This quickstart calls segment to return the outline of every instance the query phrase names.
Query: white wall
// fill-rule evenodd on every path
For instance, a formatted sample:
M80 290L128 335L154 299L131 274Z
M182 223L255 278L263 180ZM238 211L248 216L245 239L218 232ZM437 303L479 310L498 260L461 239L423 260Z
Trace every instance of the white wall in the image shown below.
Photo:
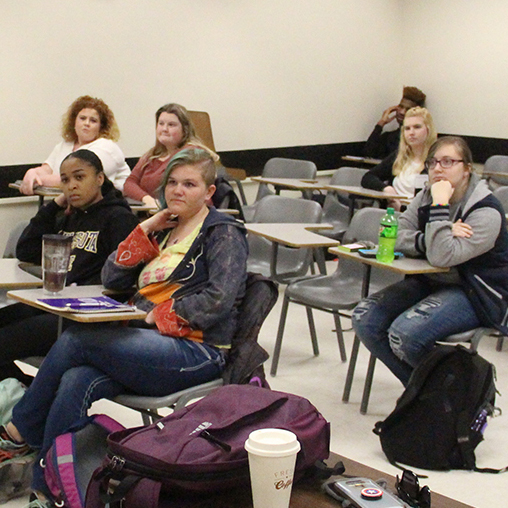
M385 104L399 100L401 85L401 72L399 63L402 17L399 0L102 0L25 0L16 2L0 0L0 90L0 165L42 161L59 139L60 117L75 97L86 93L103 98L114 109L122 134L120 144L127 156L138 156L153 143L154 113L159 106L170 101L180 102L190 109L205 110L211 114L216 148L226 150L319 144L363 140Z
M502 138L508 138L507 98L508 94L508 3L504 0L404 0L403 52L402 59L404 63L402 71L404 82L416 83L428 94L427 104L433 115L439 132Z
M402 84L419 86L425 91L439 131L507 138L505 114L508 67L506 62L508 3L504 0L307 0L46 0L0 1L0 165L43 161L58 140L61 115L76 96L86 93L103 98L114 110L122 133L120 144L127 156L138 156L153 143L153 114L159 106L171 100L211 114L216 145L219 151L357 141L365 139L384 108L399 101Z

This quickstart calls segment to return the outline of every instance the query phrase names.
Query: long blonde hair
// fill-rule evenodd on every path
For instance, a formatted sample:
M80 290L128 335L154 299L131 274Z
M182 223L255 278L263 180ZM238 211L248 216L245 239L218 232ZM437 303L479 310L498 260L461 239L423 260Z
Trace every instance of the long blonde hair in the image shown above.
M414 117L421 117L428 131L427 137L424 144L424 151L420 170L419 172L423 171L426 158L430 147L437 140L437 134L431 114L426 108L420 107L413 107L406 112L403 125L401 129L400 140L398 152L396 159L393 165L392 174L396 176L401 174L408 163L414 159L414 154L411 147L407 144L404 133L404 124L407 118Z

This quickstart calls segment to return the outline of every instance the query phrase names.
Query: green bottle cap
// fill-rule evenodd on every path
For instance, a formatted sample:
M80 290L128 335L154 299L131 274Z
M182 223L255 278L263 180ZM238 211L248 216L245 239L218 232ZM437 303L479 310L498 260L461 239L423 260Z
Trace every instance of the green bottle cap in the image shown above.
M387 210L387 214L391 214L393 215L395 211L394 208L390 207L388 207Z

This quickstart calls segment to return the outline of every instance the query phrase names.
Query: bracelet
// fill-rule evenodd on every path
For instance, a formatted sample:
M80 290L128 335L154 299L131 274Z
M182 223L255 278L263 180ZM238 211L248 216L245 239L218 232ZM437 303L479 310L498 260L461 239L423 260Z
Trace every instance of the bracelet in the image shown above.
M434 203L430 206L437 207L445 207L449 206L449 203L443 204L444 203L440 203L434 204Z

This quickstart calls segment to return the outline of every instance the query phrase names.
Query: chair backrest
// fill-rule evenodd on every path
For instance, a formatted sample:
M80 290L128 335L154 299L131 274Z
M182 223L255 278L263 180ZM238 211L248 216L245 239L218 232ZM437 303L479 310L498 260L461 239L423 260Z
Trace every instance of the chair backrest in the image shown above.
M257 375L263 382L264 374L262 363L270 356L257 342L260 329L266 318L275 304L278 297L277 284L260 274L248 273L245 295L239 309L237 329L232 341L232 346L228 356L227 364L222 376L225 384L235 383L239 384L248 382L252 376Z
M504 173L508 174L508 156L500 155L495 155L488 158L484 166L484 171L490 173ZM496 175L492 175L488 177L488 183L490 188L494 190L500 186L504 186L508 185L508 176Z
M377 244L379 235L380 219L386 214L386 210L378 208L367 207L359 210L355 213L347 230L344 236L344 243L349 243L362 240L372 242Z
M321 223L322 207L315 201L277 196L266 196L257 204L253 222L264 223ZM312 251L308 249L298 249L278 246L277 273L282 275L281 279L306 275L312 259ZM253 234L248 234L249 247L248 270L261 273L269 278L271 274L270 266L272 254L272 243L268 240Z
M323 204L323 222L342 225L345 230L349 224L349 207L340 200L335 192L328 191ZM331 178L329 183L332 185L350 185L341 181L346 179L350 169L360 169L358 168L339 168L334 173Z
M205 146L209 148L215 152L215 148L210 118L209 114L207 112L197 111L188 111L190 119L194 125L196 132L197 136L202 140Z
M362 177L370 170L356 167L350 167L344 166L335 171L330 181L330 185L357 186L361 186ZM334 193L338 201L345 206L349 207L351 204L348 194L342 193Z
M493 195L500 201L505 211L505 213L508 213L508 185L506 186L501 186L496 189L493 191Z
M350 243L356 241L369 241L377 244L378 242L380 223L381 218L386 214L386 210L377 208L366 207L361 209L356 212L352 219L349 227L344 235L343 243ZM370 289L371 293L402 280L403 276L390 270L373 267L371 271ZM349 262L359 265L355 260Z
M313 179L316 177L317 169L316 165L312 161L294 159L282 158L270 158L265 165L262 174L263 177L280 178ZM264 197L269 195L273 195L266 184L260 184L258 190L256 201L258 201Z
M27 220L22 220L17 223L10 232L4 250L3 254L3 258L16 258L16 247L19 239L24 230L30 222Z
M336 170L332 176L329 184L336 185L360 186L362 178L369 170L364 168L350 167L345 166Z

